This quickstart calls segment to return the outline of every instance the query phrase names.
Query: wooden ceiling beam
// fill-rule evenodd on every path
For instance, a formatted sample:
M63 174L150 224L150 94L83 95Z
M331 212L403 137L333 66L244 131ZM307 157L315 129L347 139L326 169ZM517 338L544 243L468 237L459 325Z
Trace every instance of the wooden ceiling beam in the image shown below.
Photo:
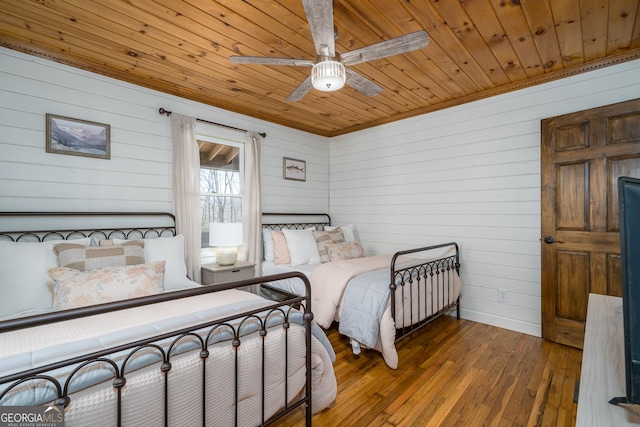
M211 144L212 146L209 150L207 154L208 161L211 161L216 158L219 153L223 150L224 146L220 144Z

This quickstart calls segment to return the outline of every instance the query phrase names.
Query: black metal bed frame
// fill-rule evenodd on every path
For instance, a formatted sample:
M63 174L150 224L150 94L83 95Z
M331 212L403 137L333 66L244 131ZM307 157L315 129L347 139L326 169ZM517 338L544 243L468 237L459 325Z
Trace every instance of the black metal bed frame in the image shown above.
M128 218L157 219L159 223L164 221L170 224L140 227L126 227L84 228L52 230L39 230L35 228L31 230L16 231L0 230L0 240L17 241L30 241L39 242L51 240L70 240L87 237L94 237L98 239L132 239L176 236L175 215L165 212L0 212L0 220L4 218L24 219L51 218Z
M293 396L288 396L288 359L285 363L284 376L284 408L269 419L265 421L264 408L265 361L263 351L261 388L262 398L262 425L269 425L305 404L306 425L311 425L312 392L311 387L311 321L313 316L310 310L310 297L291 296L291 298L256 309L177 330L167 332L151 337L25 371L0 377L0 384L12 384L0 394L0 406L4 396L14 388L28 381L44 381L52 384L57 391L57 396L52 405L68 406L72 401L69 391L76 374L89 364L102 363L112 366L114 373L112 385L117 397L117 425L122 426L122 389L127 381L127 364L136 354L144 349L153 349L159 353L158 369L164 374L164 425L169 426L169 391L172 351L181 340L190 339L198 346L202 363L202 388L198 390L202 403L202 425L205 425L207 398L205 390L205 362L210 355L207 348L213 335L222 331L232 334L233 339L228 342L235 349L242 345L243 326L248 319L256 319L258 313L267 312L264 320L260 320L259 334L264 337L268 334L267 319L276 314L281 314L284 320L280 325L287 333L290 326L290 317L294 307L303 306L306 349L306 385L304 396L292 401ZM266 280L278 280L296 277L304 281L309 289L308 279L301 273L288 273L222 284L215 287L196 288L82 308L0 322L0 334L45 324L60 322L134 307L259 284ZM234 400L235 404L234 425L238 426L238 379L241 374L238 369L240 362L236 351ZM58 380L46 373L67 366L77 366L70 375ZM121 366L108 357L126 350L130 351ZM194 332L208 328L206 335ZM170 339L170 345L156 343ZM288 336L285 340L285 346L289 345Z
M459 258L459 248L456 242L450 242L441 244L401 251L397 252L393 255L390 268L391 309L396 327L396 342L426 325L441 316L455 309L457 319L460 320L460 295L454 297L454 274L459 276L460 263ZM424 261L418 264L403 267L399 257L448 247L455 247L455 254L437 259ZM404 296L408 293L410 304L410 319L414 319L414 309L413 300L418 299L418 311L423 307L425 311L416 313L418 321L407 325L396 318L396 291L400 287L402 313L407 309ZM430 301L431 315L427 315Z
M458 244L454 242L440 244L400 251L395 253L392 258L389 269L390 273L390 294L391 312L396 328L396 342L416 331L444 314L456 310L456 318L460 320L460 295L454 297L454 274L459 276L460 265ZM304 213L300 214L286 213L262 213L263 217L308 218L306 217L326 218L326 221L306 222L302 221L272 222L263 223L262 227L274 230L287 229L302 229L313 226L320 231L325 226L331 225L331 219L329 215L324 213ZM456 251L453 255L427 260L407 266L400 261L402 256L425 252L450 247ZM408 294L410 318L414 319L413 304L414 298L419 302L418 307L424 307L425 313L416 313L418 320L405 325L403 319L396 319L397 297L396 291L398 287L403 298L400 302L403 314L407 307L404 300ZM431 305L431 315L425 315L429 301Z
M275 222L265 222L263 221L262 228L268 228L273 230L290 229L302 229L310 227L315 227L319 230L323 230L325 226L331 226L331 219L328 213L302 213L298 214L284 213L262 213L263 218L281 218L296 219L295 221ZM299 221L300 218L315 218L317 221L309 221L303 222Z
M172 351L179 341L191 340L202 361L202 378L205 379L205 362L210 355L208 348L211 338L217 332L224 331L232 337L228 342L236 351L242 343L243 326L250 321L258 321L260 326L257 332L262 338L262 380L261 385L262 401L262 412L261 425L269 425L304 405L306 425L311 425L312 399L311 323L313 316L311 310L310 283L303 273L293 272L261 277L211 286L206 286L97 305L14 319L0 322L0 334L23 329L168 301L232 289L250 287L264 282L295 278L302 280L307 290L305 296L294 296L279 291L280 300L262 307L223 318L210 320L182 329L162 332L158 335L28 370L0 377L0 385L9 384L0 395L0 407L3 399L11 389L29 381L43 381L52 385L57 395L51 404L67 406L74 402L69 390L75 375L86 366L101 363L111 366L114 372L112 385L117 399L117 426L122 426L122 389L127 381L127 364L138 352L151 349L159 354L158 367L164 377L164 426L169 424L169 403L168 390L170 379ZM288 372L290 360L286 360L283 375L285 406L265 421L265 367L264 338L273 327L282 327L285 332L285 355L289 344L289 331L292 313L301 317L305 332L305 358L306 380L304 393L297 397L288 395ZM16 241L27 241L62 240L97 236L103 238L126 236L131 238L175 235L175 224L167 227L120 228L71 230L0 232L0 239ZM104 213L22 212L0 212L0 217L103 216L157 216L174 218L170 213L136 213L108 212ZM238 379L241 374L238 370L239 362L238 352L235 351L235 410L234 419L238 426ZM199 392L202 402L202 425L205 425L207 399L204 380L201 389L194 391L194 400ZM57 379L46 373L69 365L76 368L65 378ZM130 351L121 366L108 357L124 351ZM278 315L284 320L276 325L267 325L267 320ZM258 313L268 313L263 319L259 318ZM200 332L206 328L208 332L204 335Z

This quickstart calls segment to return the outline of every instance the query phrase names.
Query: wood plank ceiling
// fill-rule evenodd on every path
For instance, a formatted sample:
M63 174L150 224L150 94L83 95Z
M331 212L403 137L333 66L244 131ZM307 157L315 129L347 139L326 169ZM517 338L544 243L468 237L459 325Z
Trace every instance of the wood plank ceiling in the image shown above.
M370 98L349 87L329 93L312 90L299 102L288 102L284 99L311 73L308 67L231 64L230 55L245 55L315 59L314 47L301 0L0 0L0 45L149 88L320 135L334 136L421 114L640 57L640 9L637 0L334 0L334 19L337 32L336 50L342 53L422 29L429 33L430 44L422 50L356 65L353 69L384 87L383 93Z

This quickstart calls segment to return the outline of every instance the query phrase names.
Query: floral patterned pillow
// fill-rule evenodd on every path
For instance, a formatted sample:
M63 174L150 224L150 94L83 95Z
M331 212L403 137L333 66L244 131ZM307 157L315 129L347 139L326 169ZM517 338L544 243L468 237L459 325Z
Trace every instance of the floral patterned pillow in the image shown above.
M355 241L351 242L347 242L331 244L326 244L325 246L331 261L345 260L364 257L364 249L359 241Z
M144 264L125 266L112 266L86 272L63 267L48 269L49 276L54 280L53 285L54 298L53 303L53 311L63 310L156 294L163 292L163 282L165 261L148 264Z

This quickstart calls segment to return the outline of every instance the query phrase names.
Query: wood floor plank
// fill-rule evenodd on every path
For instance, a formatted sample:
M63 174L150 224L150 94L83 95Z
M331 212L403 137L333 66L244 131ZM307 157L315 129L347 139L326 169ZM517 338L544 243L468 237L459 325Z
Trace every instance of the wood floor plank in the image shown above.
M389 369L379 353L364 349L360 355L353 355L348 339L340 335L334 325L326 332L338 356L334 366L338 383L338 397L333 406L313 416L313 426L361 426L365 427L436 426L490 426L501 427L553 425L571 427L575 426L577 406L573 401L574 386L580 376L581 350L545 341L540 338L470 321L444 316L420 331L398 343L399 370ZM303 412L299 411L279 421L276 427L304 426Z
M535 394L531 393L528 387L534 371L531 361L535 359L526 359L529 354L534 354L539 347L535 345L535 341L522 336L517 346L519 350L513 353L509 372L515 379L514 389L503 413L500 424L504 423L508 425L524 425L530 414L522 412L522 408L531 407L535 398Z

